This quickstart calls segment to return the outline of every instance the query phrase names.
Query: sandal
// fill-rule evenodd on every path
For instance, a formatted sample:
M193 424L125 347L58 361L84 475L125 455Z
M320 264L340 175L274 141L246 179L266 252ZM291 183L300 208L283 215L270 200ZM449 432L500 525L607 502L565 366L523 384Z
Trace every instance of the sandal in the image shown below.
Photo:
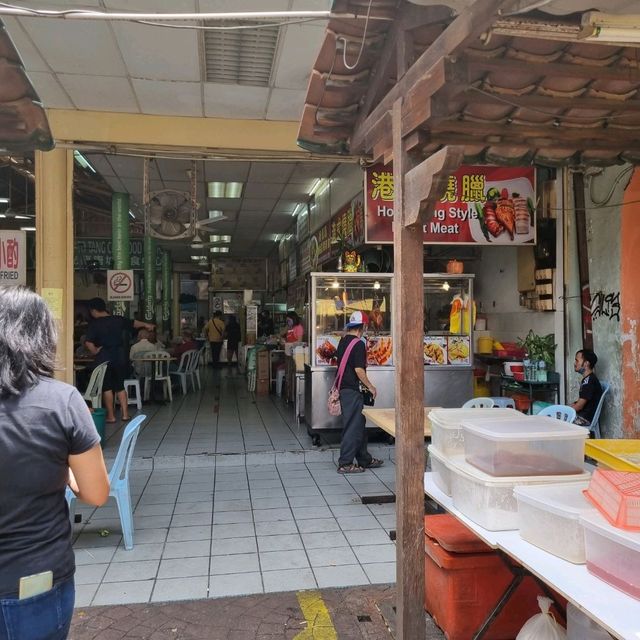
M361 473L365 471L365 468L360 466L356 464L350 464L348 465L342 465L337 468L337 473L342 474L350 474Z
M383 460L372 458L371 461L364 467L370 469L374 468L378 468L382 466L383 466L384 462Z
M131 416L121 416L121 422L126 422L131 420Z

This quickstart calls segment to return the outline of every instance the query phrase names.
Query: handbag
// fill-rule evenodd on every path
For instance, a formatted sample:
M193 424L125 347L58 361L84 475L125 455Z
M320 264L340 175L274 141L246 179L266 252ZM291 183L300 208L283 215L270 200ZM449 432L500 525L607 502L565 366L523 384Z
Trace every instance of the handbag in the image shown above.
M334 383L329 392L327 404L328 411L331 416L341 416L341 408L339 392L342 380L348 359L351 352L358 340L354 338L346 349L339 366Z
M371 391L367 387L360 383L359 387L361 393L363 397L363 404L366 406L374 406L375 399Z

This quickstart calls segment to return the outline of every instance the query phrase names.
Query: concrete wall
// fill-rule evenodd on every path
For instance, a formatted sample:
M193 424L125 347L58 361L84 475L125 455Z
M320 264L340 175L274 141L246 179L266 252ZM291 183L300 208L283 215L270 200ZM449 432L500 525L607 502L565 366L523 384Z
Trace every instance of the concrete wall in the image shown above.
M492 337L497 340L515 342L518 337L524 338L530 329L539 334L544 335L554 332L554 312L534 312L519 305L517 254L517 247L482 247L480 260L471 265L476 274L474 286L477 308L487 316L487 327Z
M616 166L587 176L585 181L586 224L589 261L589 273L594 349L599 359L596 369L599 378L611 384L611 390L605 402L600 424L603 437L622 437L621 397L623 399L621 334L620 279L621 253L620 248L621 218L621 206L611 206L621 203L631 174L628 166ZM582 347L582 328L575 213L572 209L566 216L567 259L566 266L567 366L569 372L573 371L574 353ZM577 399L580 375L568 375L568 401Z

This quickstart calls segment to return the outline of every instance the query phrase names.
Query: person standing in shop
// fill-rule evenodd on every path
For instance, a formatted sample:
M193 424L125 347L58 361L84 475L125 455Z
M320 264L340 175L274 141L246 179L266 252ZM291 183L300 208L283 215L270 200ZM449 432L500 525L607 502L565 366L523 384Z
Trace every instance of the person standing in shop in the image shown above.
M339 367L346 352L352 342L357 341L349 353L339 391L343 429L341 439L340 453L337 472L341 474L363 473L367 468L376 468L382 466L383 461L372 457L367 449L366 420L362 412L364 404L360 385L367 388L375 398L377 390L367 377L366 368L367 364L366 349L363 339L364 330L368 323L368 317L360 311L355 311L351 315L346 327L346 333L339 342L337 353Z
M227 361L230 372L233 365L233 356L236 355L236 367L237 365L239 344L241 340L241 328L234 315L229 317L229 318L226 328L227 350Z
M219 364L220 355L223 344L225 331L225 324L222 316L222 312L218 310L214 312L212 317L205 326L204 332L210 342L212 366L217 368Z
M301 320L297 313L294 311L289 311L286 315L286 324L287 326L285 336L285 341L288 343L293 343L302 341L304 330Z

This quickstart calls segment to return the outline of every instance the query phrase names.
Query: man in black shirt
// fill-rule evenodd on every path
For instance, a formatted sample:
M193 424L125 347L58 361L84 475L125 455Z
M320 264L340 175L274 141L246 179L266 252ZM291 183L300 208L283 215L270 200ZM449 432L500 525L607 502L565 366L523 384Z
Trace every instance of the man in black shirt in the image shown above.
M574 364L574 370L583 376L580 387L579 394L579 399L570 405L576 410L577 416L574 423L583 426L590 426L602 394L601 384L593 371L598 359L595 353L591 350L587 349L583 349L576 353Z
M342 474L361 473L367 468L380 467L384 461L373 458L368 451L365 424L367 419L362 415L363 401L360 385L366 387L375 398L377 390L367 377L366 370L367 363L365 342L361 339L368 322L367 316L359 311L355 311L346 325L347 332L340 341L337 351L338 365L339 366L348 347L353 341L357 341L349 353L339 391L343 427L339 460L337 472Z

